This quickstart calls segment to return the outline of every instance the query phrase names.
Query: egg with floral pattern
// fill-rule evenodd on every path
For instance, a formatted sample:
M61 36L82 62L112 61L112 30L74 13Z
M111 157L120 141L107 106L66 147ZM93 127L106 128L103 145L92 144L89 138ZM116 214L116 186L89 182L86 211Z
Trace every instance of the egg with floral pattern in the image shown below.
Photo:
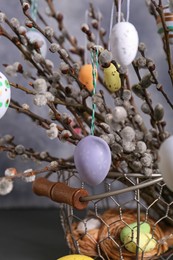
M6 112L9 106L11 95L11 90L9 82L5 76L0 72L0 118L2 118Z

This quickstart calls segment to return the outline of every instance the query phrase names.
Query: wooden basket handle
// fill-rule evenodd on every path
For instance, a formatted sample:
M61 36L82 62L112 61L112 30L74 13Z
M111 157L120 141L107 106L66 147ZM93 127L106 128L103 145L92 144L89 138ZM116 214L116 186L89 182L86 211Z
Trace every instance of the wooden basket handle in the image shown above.
M81 210L87 207L88 203L89 202L81 202L80 199L82 197L88 196L88 192L84 189L80 188L74 188L70 187L64 183L58 182L54 182L50 181L43 177L41 177L34 180L32 188L34 193L40 196L44 196L48 197L52 200L59 203L65 203L72 206L77 209L80 210Z

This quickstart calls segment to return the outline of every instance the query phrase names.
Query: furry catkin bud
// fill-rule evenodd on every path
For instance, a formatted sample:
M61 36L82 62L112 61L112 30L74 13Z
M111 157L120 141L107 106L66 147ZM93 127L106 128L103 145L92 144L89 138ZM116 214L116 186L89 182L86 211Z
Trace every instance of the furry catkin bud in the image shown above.
M143 113L148 114L149 114L150 116L151 112L150 108L146 102L145 102L141 105L141 109Z
M46 36L51 38L52 36L53 38L54 32L54 31L52 27L48 26L47 25L44 29L44 31Z
M124 122L124 121L127 117L127 113L124 107L120 106L118 106L114 108L112 112L113 116L113 120L118 123L119 122Z
M22 145L17 145L15 148L15 152L20 155L21 153L22 155L25 151L25 147Z
M47 104L47 99L45 95L41 94L37 94L37 96L36 94L33 100L35 105L39 106L43 106Z
M10 23L11 21L12 26L17 29L18 27L19 29L20 24L18 19L14 17L15 18L11 18Z
M0 13L0 23L3 23L4 22L6 17L5 13L1 12Z
M2 178L0 178L0 195L6 195L11 192L13 188L13 184L12 180L8 179L4 177Z
M145 89L151 86L152 82L151 80L151 76L152 75L148 74L144 76L140 82L141 87Z
M156 105L154 109L154 117L156 121L161 121L163 119L164 113L164 108L163 107L160 103Z
M49 46L51 47L49 48L52 53L53 53L57 52L60 48L59 44L55 43L53 43Z
M34 89L35 89L37 93L45 93L47 90L47 84L45 80L46 79L40 78L36 79L33 83Z
M141 86L140 84L136 84L132 86L132 90L135 94L137 96L142 99L145 99L144 91Z
M112 59L112 53L107 50L105 50L101 52L99 56L99 62L101 66L105 68L109 67L110 64Z
M133 140L135 137L135 132L133 128L129 126L124 127L121 131L120 134L123 140L129 141L129 142Z

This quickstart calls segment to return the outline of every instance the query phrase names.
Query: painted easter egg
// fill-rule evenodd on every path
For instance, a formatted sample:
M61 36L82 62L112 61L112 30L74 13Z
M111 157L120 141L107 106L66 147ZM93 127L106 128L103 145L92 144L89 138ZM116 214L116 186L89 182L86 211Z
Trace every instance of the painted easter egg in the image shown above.
M153 250L156 246L157 245L157 241L156 240L152 238L152 234L148 233L140 233L139 246L139 251L149 252ZM124 240L124 245L125 247L129 252L136 253L137 241L137 232L133 232L133 237L130 233Z
M36 42L36 41L41 43L40 46L41 44L40 50L41 54L45 59L47 52L47 46L46 41L43 35L39 32L32 30L31 30L27 32L26 35L30 41L32 43Z
M173 151L173 135L169 137L161 144L161 145L158 152L159 156L159 164L158 162L159 169L162 175L164 181L170 190L173 191L173 161L172 157Z
M0 72L0 118L2 118L6 112L9 106L10 102L11 94L11 90L10 85L6 77Z
M173 13L170 13L166 12L168 13L163 13L165 22L167 28L169 33L168 34L169 43L172 44L173 44ZM160 35L163 40L165 36L164 34L164 31L161 18L160 17L159 15L156 20L157 24L158 32Z
M118 91L121 87L121 80L118 72L115 66L111 63L109 67L108 68L104 68L104 82L107 88L110 92L114 92Z
M135 223L129 224L129 225L124 227L121 231L120 236L121 241L124 242L125 238L129 235L131 235L132 231L137 232L137 222L133 222ZM140 222L140 232L145 234L150 233L150 225L148 223Z
M136 55L138 49L138 45L139 41L138 34L134 25L128 22L120 22L116 24L115 24L112 30L110 40L111 51L113 56L113 59L118 63L123 66L128 66L134 59Z
M93 89L93 82L92 69L92 65L90 64L84 64L86 65L81 66L78 77L79 81L90 91L94 90Z
M83 255L73 254L71 255L69 255L58 258L57 260L92 260L93 258Z
M110 149L108 145L102 138L89 135L91 136L84 137L77 145L74 152L74 162L77 170L82 181L92 186L100 184L105 178L110 168L111 162L111 153Z
M85 219L85 220L78 223L77 227L77 231L78 231L84 234L86 231L87 228L87 231L95 229L99 229L101 225L101 221L100 220L95 218L90 218L92 219Z

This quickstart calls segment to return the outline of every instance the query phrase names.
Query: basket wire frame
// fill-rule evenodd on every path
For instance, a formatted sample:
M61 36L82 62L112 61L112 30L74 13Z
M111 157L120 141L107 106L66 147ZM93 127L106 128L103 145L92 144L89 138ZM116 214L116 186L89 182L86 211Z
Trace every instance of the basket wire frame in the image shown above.
M80 211L75 210L71 206L64 204L60 205L61 209L60 214L65 236L71 253L83 254L88 255L94 259L101 259L105 260L110 259L119 259L123 260L130 259L172 259L173 253L173 228L170 226L173 225L173 215L171 215L173 202L167 202L164 198L164 189L166 194L167 188L160 174L154 174L145 180L144 175L133 173L129 174L115 173L110 173L109 178L106 178L103 184L97 189L103 191L99 194L94 188L86 187L92 191L90 193L94 195L85 198L90 201L87 209ZM112 231L112 227L117 224L123 226L128 226L132 221L127 219L126 215L131 217L131 213L133 217L133 222L137 222L136 253L128 255L124 246ZM150 257L139 247L140 233L140 228L141 222L150 223L152 238L156 240L156 232L158 227L162 229L161 236L157 242L157 251ZM80 181L78 174L74 171L64 173L62 171L58 173L58 181L66 182L67 184L84 188L86 185ZM101 227L106 230L105 236L101 238L101 234L97 237L87 228L87 221L92 218L95 218L101 221ZM117 251L115 257L112 257L107 251L103 251L103 244L108 242L111 241L112 249ZM145 197L153 187L157 192L157 196L153 194L153 198L151 204L146 204ZM82 234L77 232L77 226L81 221L84 227L84 231ZM162 214L156 211L157 207L162 209ZM94 248L95 256L91 251L92 246ZM110 217L105 217L110 211ZM108 220L112 218L112 223ZM84 245L80 242L84 240Z

